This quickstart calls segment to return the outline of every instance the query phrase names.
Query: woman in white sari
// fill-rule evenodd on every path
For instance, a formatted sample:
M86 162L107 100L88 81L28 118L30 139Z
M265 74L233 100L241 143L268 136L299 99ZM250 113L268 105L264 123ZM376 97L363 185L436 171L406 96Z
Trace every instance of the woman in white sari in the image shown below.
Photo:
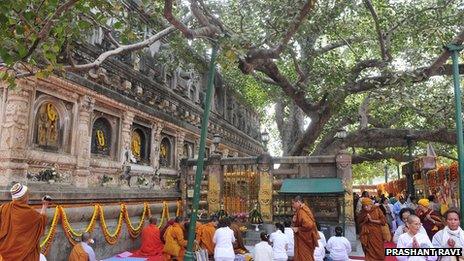
M435 234L432 240L433 246L437 248L463 248L464 252L464 232L460 226L460 212L456 209L450 209L444 214L446 225L446 227ZM447 261L464 260L464 257L456 257L446 256L448 257L443 257L439 260Z

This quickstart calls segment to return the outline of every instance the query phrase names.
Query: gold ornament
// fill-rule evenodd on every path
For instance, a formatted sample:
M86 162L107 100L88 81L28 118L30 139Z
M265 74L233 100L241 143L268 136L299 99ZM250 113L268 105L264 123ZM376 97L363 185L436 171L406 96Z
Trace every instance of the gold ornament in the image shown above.
M98 144L101 147L105 147L105 136L102 130L97 130L96 133Z

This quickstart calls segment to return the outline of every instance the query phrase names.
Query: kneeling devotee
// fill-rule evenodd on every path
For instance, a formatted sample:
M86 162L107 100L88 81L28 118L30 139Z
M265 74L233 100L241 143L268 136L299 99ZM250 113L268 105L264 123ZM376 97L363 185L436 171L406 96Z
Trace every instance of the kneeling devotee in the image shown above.
M209 256L210 256L214 255L214 251L215 245L213 241L213 239L216 229L218 222L217 218L213 217L209 223L198 225L197 230L196 239L198 243L201 248L207 250Z
M40 252L39 241L45 229L47 219L45 211L50 201L43 200L40 213L28 205L29 195L27 186L16 183L10 190L12 198L11 202L4 204L0 206L0 259L7 260L39 260Z
M147 257L149 261L153 261L164 260L163 253L164 244L162 242L160 236L160 230L157 225L157 219L154 217L150 217L149 222L151 223L143 229L142 233L141 242L141 246L139 250L135 251L131 257Z
M81 243L75 245L72 250L69 257L68 261L96 261L96 256L94 251L90 245L94 243L94 241L89 233L86 232L82 234L81 239Z
M407 218L406 224L408 228L408 232L401 235L398 240L397 248L434 248L430 240L427 235L419 232L421 225L420 218L413 214L412 214ZM430 261L437 260L437 256L397 256L397 261L413 261L426 260Z
M169 226L166 231L164 237L165 241L165 245L163 250L165 258L171 260L175 258L179 261L183 261L187 244L187 240L184 239L184 234L183 227L186 221L181 217L179 216L175 218L173 225Z

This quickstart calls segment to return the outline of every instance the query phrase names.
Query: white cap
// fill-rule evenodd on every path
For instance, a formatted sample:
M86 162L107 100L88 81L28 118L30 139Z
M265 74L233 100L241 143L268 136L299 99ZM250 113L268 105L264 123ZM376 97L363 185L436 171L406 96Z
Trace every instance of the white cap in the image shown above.
M28 187L19 183L17 183L13 185L13 186L10 190L12 197L12 199L17 199L23 197L26 193L28 189Z

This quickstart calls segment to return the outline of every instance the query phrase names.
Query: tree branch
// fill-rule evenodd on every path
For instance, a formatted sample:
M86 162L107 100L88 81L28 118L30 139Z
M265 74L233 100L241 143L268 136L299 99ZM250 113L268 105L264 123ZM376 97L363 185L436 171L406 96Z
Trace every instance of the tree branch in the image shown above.
M100 66L106 59L110 57L124 52L128 52L136 50L142 49L149 46L160 39L166 36L175 31L175 26L171 26L146 39L141 42L133 44L120 46L117 48L103 53L99 55L99 56L94 62L80 65L70 66L65 66L64 69L71 71L79 71L86 70Z
M381 55L383 60L388 61L392 60L392 56L389 52L388 47L385 40L386 36L382 30L380 26L379 18L375 10L371 1L372 0L363 0L364 4L368 10L369 10L374 21L374 23L378 36L378 40L380 45L380 49Z

